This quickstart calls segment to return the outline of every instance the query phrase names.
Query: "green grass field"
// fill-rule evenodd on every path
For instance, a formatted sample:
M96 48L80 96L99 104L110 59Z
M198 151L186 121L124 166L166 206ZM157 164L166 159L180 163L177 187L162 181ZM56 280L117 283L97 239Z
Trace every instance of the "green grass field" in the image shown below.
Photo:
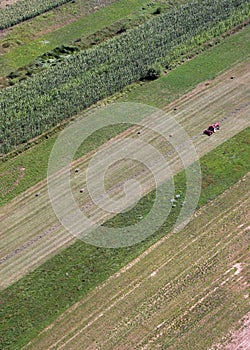
M141 84L136 84L131 87L126 88L123 93L119 93L113 98L108 100L127 101L145 103L161 108L193 88L200 82L213 78L237 63L247 59L250 54L250 46L245 44L248 40L250 29L250 25L239 32L227 38L219 44L182 65L168 74L155 81ZM26 151L0 165L0 170L3 175L0 192L1 205L4 205L31 186L44 179L47 173L47 164L49 155L57 136L57 133L48 139L45 139ZM78 152L76 158L97 147L120 132L124 130L124 126L103 130L93 135L83 146ZM21 178L18 184L13 190L6 194L6 190L9 186L9 170L12 169L16 174L16 168L25 167L25 176Z

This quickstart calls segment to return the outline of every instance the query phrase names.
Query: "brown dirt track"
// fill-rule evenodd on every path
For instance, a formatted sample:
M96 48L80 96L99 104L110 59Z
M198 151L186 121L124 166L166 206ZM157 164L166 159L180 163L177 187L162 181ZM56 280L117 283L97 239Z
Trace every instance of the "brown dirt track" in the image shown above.
M5 288L28 272L32 270L51 256L72 242L74 238L61 226L52 210L49 200L45 180L20 196L10 204L1 209L2 232L0 234L2 248L0 257L1 271L0 276L1 288ZM250 77L249 62L244 62L217 78L208 85L204 83L165 109L166 115L174 115L176 119L190 135L196 147L199 157L213 149L248 126L249 122L248 116L250 111L249 96ZM72 180L72 186L75 196L81 205L88 204L90 200L86 194L79 198L79 188L84 188L85 184L82 178L75 176ZM221 121L222 129L219 133L210 138L201 135L201 131L210 123L214 121L214 116ZM94 219L101 221L105 221L108 215L91 204L89 211ZM142 131L141 138L151 142L157 148L162 149L162 140ZM183 166L174 153L171 159L171 168L173 173L178 172ZM83 174L92 155L88 155L75 164ZM117 169L114 169L115 178L112 183L119 182L121 186L124 179L122 175L126 164L121 164L120 171L117 177ZM133 128L118 136L119 139L127 135L136 135L137 129ZM131 167L133 172L138 171L138 179L145 181L145 177L135 165ZM145 192L149 191L153 185L151 179L147 177ZM177 111L173 111L173 105L177 107ZM232 75L235 79L229 79ZM39 197L35 196L39 191Z
M250 174L199 211L185 229L176 235L170 234L158 242L134 261L113 276L101 286L97 288L81 301L68 310L23 349L85 349L111 349L143 349L200 350L209 348L227 334L234 323L249 311L249 285L248 281L250 260L247 250L249 242L249 209L250 201L247 191L250 184Z

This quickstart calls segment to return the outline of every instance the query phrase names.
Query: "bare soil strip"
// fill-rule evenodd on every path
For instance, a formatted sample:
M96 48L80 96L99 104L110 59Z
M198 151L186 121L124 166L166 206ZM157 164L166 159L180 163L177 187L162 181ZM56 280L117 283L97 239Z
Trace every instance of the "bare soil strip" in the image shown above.
M206 349L227 334L233 324L247 313L249 293L247 278L250 263L247 248L249 241L249 210L250 200L247 193L250 183L250 174L199 211L185 229L176 235L172 234L165 237L121 271L113 276L106 282L68 310L38 336L23 349L146 349Z
M158 120L164 133L168 123L168 117L175 116L176 120L182 125L189 134L196 148L199 158L248 126L250 109L249 97L250 89L250 77L249 62L244 62L223 74L213 81L202 84L191 92L165 108L165 115ZM49 257L72 242L74 238L61 226L52 209L50 204L45 181L28 190L1 209L1 215L2 231L0 232L1 244L0 262L1 266L0 278L3 289L39 265ZM113 167L110 172L108 187L109 192L116 198L122 195L123 184L129 178L135 178L143 184L143 195L154 188L155 183L149 173L139 165L128 161L123 161ZM113 215L104 211L93 203L86 190L80 193L79 189L86 189L85 174L92 153L75 162L74 166L79 168L79 173L72 172L72 191L79 205L97 222L104 222ZM140 130L140 135L137 135L138 127L133 127L112 140L107 145L111 147L118 140L124 139L128 136L138 137L162 152L168 159L173 175L184 167L176 152L170 144L163 143L162 137L157 136L148 129ZM221 124L221 131L209 138L201 134L210 123L219 120ZM166 181L169 175L161 172L162 181ZM178 146L181 150L185 149L186 144L181 142ZM177 137L175 130L171 130L173 137ZM99 176L91 180L99 183ZM63 192L57 195L63 200L64 196ZM150 129L150 119L148 123Z

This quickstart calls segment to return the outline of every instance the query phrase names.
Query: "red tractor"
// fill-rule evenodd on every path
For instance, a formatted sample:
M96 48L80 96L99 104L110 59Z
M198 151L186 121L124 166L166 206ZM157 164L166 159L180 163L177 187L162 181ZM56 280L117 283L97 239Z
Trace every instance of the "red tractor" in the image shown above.
M203 132L203 134L210 136L218 130L220 129L220 125L219 122L217 122L211 125L206 129Z

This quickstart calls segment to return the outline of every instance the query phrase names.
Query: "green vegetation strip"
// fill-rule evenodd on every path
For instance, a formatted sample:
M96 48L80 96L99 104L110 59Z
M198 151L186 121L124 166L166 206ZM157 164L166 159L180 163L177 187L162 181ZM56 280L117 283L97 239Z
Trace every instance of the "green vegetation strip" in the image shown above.
M235 9L240 13L249 13L250 3L246 4L244 0L225 0L221 1L215 0L198 1L196 0L176 8L147 22L135 29L129 31L102 44L91 50L84 51L69 58L60 64L55 65L44 72L16 85L11 88L2 90L0 94L0 118L2 126L0 130L1 148L1 153L6 153L15 147L38 135L87 107L132 83L146 77L149 67L157 60L162 59L168 54L170 50L181 44L187 42L200 33L211 29L214 25L235 15Z
M42 265L34 271L5 290L0 294L1 306L1 340L0 347L6 350L19 348L25 344L71 305L78 301L90 291L146 249L161 237L169 232L177 217L180 206L178 205L172 211L163 226L152 236L145 241L131 247L116 249L107 249L90 246L79 240L71 246ZM248 128L214 150L201 159L201 165L203 181L199 207L220 194L237 181L250 170L249 158L250 146L249 142L250 128ZM155 195L154 190L139 201L136 207L124 215L121 214L108 222L109 226L115 227L133 224L139 215L146 215L153 203ZM185 172L183 171L175 177L176 193L185 193Z
M221 43L184 64L166 75L155 81L134 87L130 92L124 93L119 101L134 101L153 105L160 108L165 106L169 103L193 88L199 83L208 79L212 79L238 62L245 60L250 54L250 47L246 44L250 34L250 27L246 27L242 31L227 38ZM0 205L4 205L21 193L38 182L46 178L48 158L58 134L56 134L46 139L45 139L26 151L0 165L1 178L0 197ZM112 129L102 130L94 134L83 146L78 152L76 158L99 146L115 135L123 130L120 126ZM25 168L25 176L20 178L17 185L13 186L18 179L19 174L18 169ZM10 185L10 177L14 179Z
M37 57L62 45L69 45L74 41L82 37L88 36L99 30L105 30L105 28L115 22L133 14L139 16L134 12L150 12L154 7L150 6L146 6L149 2L149 0L113 0L113 3L102 8L97 11L86 16L62 27L47 34L39 37L39 38L14 49L0 56L0 76L4 76L16 69L31 63ZM30 27L14 27L12 31L3 42L3 45L12 45L16 40L21 43L25 40L25 36L29 36ZM43 18L36 18L36 27L44 26ZM95 0L91 0L91 8L94 7ZM59 22L60 18L57 18L54 14L55 22ZM147 10L141 10L144 5ZM100 2L95 5L100 7ZM47 22L52 20L48 17ZM87 8L87 4L83 5ZM86 8L85 13L88 12Z
M10 27L25 20L32 18L40 14L48 11L56 7L71 1L73 0L52 0L54 1L48 0L20 0L7 7L1 8L0 15L0 30Z

